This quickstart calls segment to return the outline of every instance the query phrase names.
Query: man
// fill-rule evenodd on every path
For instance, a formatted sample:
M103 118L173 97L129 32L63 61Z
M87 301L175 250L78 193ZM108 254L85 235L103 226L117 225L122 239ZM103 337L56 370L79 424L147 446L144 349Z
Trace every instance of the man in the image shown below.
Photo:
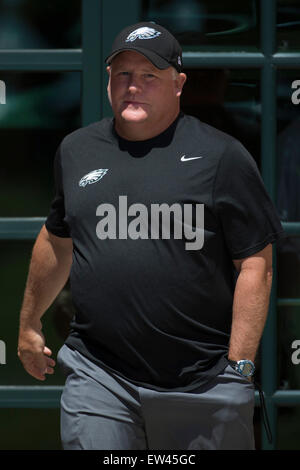
M108 93L114 116L73 132L62 141L55 158L56 195L46 222L35 243L20 319L19 356L28 372L40 381L53 372L55 363L43 337L41 318L70 277L72 296L76 311L68 338L58 354L58 360L66 375L66 382L61 401L61 430L64 449L253 449L254 386L251 380L255 357L267 315L272 276L272 245L282 232L279 220L264 187L255 162L242 145L233 138L180 112L180 97L186 76L182 71L182 54L178 41L164 28L154 23L140 23L124 29L117 37L107 61L109 78Z

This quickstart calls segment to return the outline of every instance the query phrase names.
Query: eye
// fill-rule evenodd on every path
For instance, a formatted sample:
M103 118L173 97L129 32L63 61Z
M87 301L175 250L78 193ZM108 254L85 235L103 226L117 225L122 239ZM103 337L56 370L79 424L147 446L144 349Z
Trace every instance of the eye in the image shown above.
M155 75L154 75L150 73L146 74L145 75L146 80L147 79L151 79L155 78Z

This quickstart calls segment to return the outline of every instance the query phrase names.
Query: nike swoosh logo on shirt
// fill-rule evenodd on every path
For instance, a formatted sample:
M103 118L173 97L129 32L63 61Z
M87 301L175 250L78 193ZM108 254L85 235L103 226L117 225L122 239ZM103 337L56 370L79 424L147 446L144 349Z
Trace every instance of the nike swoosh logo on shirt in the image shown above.
M202 158L202 156L194 157L192 157L186 158L184 154L181 158L181 161L184 161L182 162L196 159Z

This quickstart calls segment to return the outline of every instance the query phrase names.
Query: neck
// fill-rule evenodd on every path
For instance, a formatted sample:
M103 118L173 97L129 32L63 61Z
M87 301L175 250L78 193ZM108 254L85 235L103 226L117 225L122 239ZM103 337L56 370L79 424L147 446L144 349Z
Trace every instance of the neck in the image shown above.
M163 120L149 124L149 122L143 122L137 123L120 120L115 117L115 129L118 135L123 138L127 140L134 141L141 141L150 139L160 134L166 130L175 120L178 116L180 110L176 108L176 111Z

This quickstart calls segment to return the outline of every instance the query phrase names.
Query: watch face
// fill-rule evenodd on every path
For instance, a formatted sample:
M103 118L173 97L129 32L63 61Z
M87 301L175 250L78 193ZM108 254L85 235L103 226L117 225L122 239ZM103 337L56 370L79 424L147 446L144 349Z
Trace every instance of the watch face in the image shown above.
M240 361L238 364L238 369L240 373L244 376L251 376L253 373L253 365L250 363L252 362L244 361Z

